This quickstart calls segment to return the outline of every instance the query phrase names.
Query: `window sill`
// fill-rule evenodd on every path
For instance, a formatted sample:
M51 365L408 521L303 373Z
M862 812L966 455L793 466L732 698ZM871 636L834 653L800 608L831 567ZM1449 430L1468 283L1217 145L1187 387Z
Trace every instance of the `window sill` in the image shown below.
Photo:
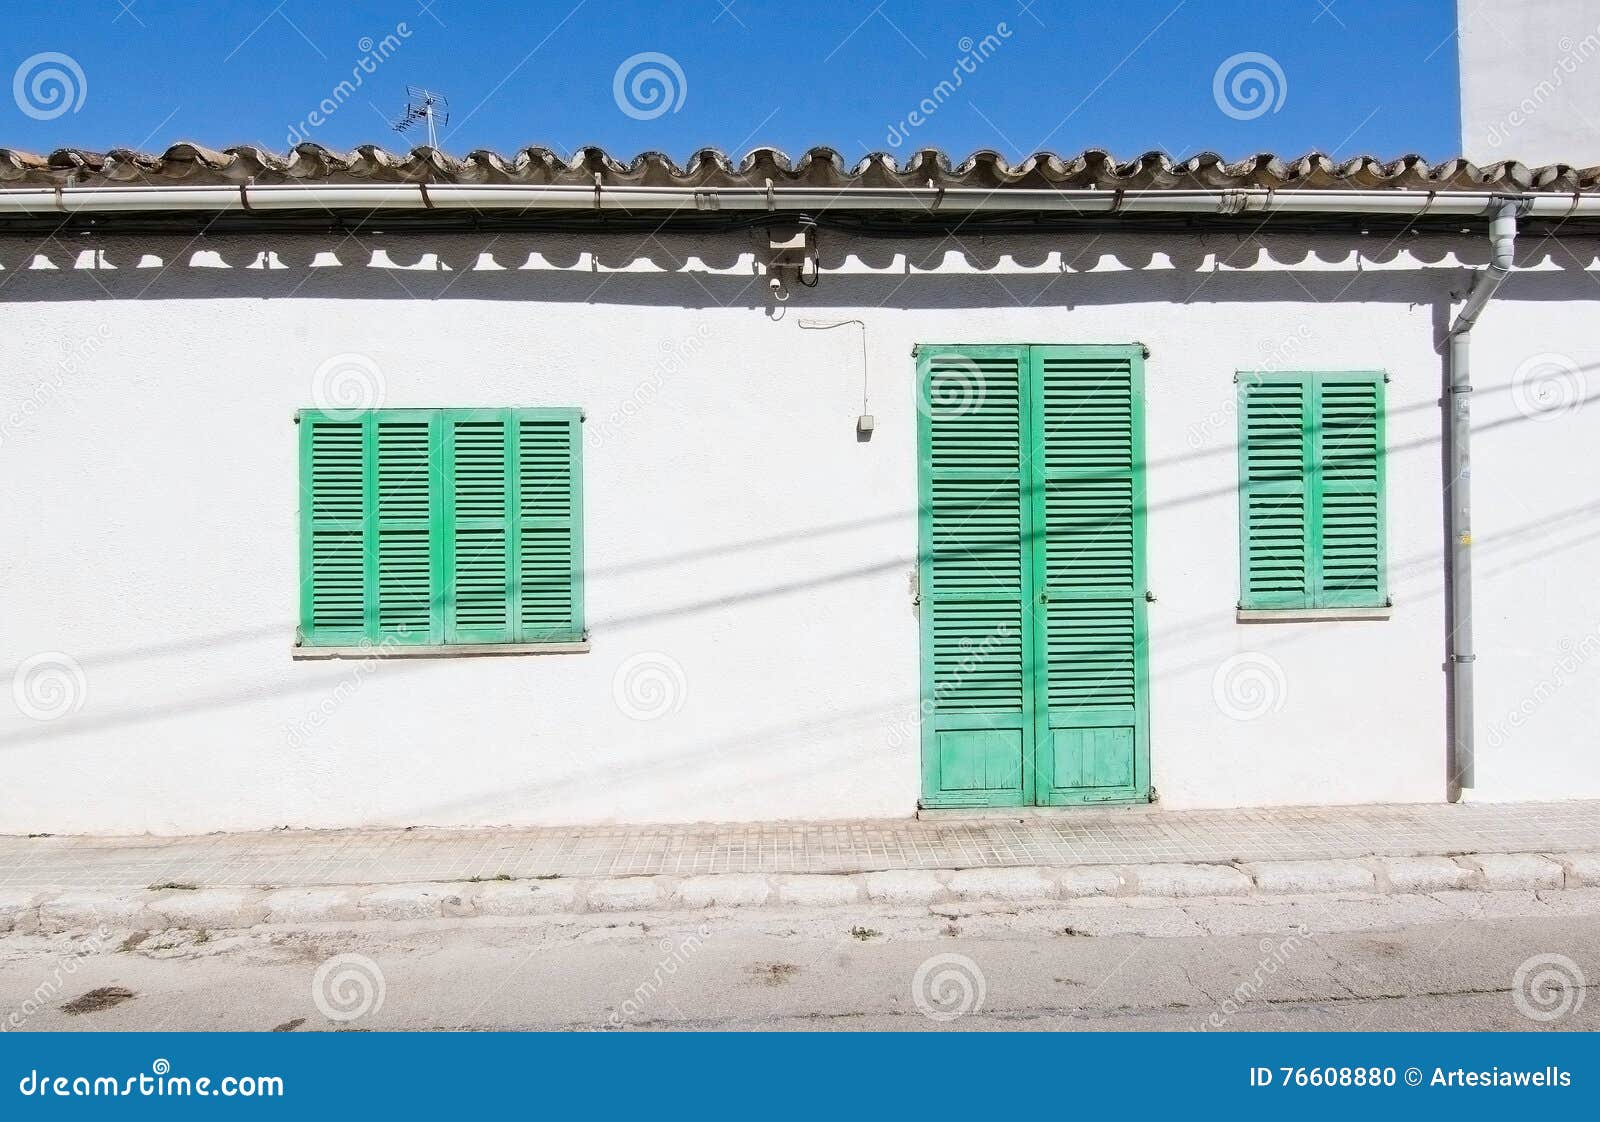
M573 654L588 653L591 643L583 641L514 644L383 645L325 646L296 646L292 648L292 658L296 660L446 658L531 655Z
M1392 618L1392 606L1364 608L1351 607L1341 608L1299 609L1236 609L1236 620L1240 623L1264 623L1268 624L1329 621L1382 621Z

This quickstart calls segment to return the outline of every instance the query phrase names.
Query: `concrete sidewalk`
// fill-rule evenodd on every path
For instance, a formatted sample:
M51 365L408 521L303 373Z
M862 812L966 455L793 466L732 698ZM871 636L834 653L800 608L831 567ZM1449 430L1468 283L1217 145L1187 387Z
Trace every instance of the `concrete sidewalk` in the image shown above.
M1395 856L1583 852L1600 850L1600 800L1556 803L1425 805L1175 811L1154 807L1054 811L1022 817L959 817L819 823L760 823L477 829L292 830L185 837L0 837L0 888L118 889L177 884L209 887L312 886L728 874L850 874L880 871L1163 864L1230 864Z
M297 831L176 838L13 837L0 839L0 932L32 933L97 929L240 929L257 925L575 915L752 906L963 909L1158 899L1287 897L1344 894L1392 896L1396 906L1431 914L1464 892L1517 892L1534 899L1600 890L1600 801L1549 804L1367 807L1175 812L1152 808L1064 812L1005 818L538 829Z

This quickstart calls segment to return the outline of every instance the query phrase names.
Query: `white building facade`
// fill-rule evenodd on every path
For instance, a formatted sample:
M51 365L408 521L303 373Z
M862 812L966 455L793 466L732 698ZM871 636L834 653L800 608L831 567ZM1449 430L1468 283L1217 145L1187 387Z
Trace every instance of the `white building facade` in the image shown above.
M118 833L423 824L445 826L906 816L921 807L1139 803L1200 807L1440 801L1453 796L1444 334L1490 250L1484 218L1197 219L1184 230L1127 217L1031 234L971 221L868 231L820 218L794 259L790 213L729 228L436 230L393 218L330 233L238 210L202 237L110 211L91 235L0 235L0 458L6 476L0 644L12 695L0 714L0 831ZM1473 331L1474 800L1600 797L1600 538L1593 533L1599 236L1528 217L1513 273ZM1251 496L1280 505L1286 489L1307 504L1285 554L1279 506L1251 535ZM1263 468L1245 454L1240 401L1264 386L1292 387L1255 410ZM1368 411L1345 430L1337 412L1355 391ZM1283 401L1309 412L1285 438ZM314 460L314 432L347 459ZM1352 501L1375 520L1340 524Z

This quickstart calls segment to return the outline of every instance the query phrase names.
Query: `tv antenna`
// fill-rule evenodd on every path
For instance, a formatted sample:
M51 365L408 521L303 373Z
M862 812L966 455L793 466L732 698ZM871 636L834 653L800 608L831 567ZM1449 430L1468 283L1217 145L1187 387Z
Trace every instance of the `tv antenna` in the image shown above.
M407 104L403 114L391 124L395 131L405 134L420 122L425 124L429 148L437 148L436 125L448 124L449 118L448 100L441 94L417 86L407 86Z

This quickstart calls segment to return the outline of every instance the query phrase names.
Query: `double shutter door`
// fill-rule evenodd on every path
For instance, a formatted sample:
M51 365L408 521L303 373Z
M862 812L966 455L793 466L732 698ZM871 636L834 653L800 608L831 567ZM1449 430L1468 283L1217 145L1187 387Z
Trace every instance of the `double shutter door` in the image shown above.
M924 346L918 347L923 806L936 807L1044 805L1145 800L1149 792L1142 438L1142 349L1138 346Z

